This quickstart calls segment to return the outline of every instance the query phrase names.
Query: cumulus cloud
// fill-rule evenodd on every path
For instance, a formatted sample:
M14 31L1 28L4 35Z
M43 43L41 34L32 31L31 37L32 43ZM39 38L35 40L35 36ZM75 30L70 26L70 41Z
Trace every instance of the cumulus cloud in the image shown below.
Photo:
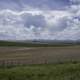
M66 39L76 40L80 39L80 5L78 0L71 0L69 1L76 3L74 4L72 3L69 7L68 12L72 15L68 16L67 27L68 28L66 28L61 32L58 34L57 34L56 38L62 39L65 40L63 39L67 40ZM78 5L76 4L78 1ZM61 35L62 35L62 36L61 37Z
M18 40L35 39L51 39L64 40L68 39L75 40L80 39L80 4L75 4L79 1L77 0L74 2L76 3L72 3L75 1L70 0L49 0L51 1L47 0L40 0L39 2L35 0L31 1L31 2L28 0L23 0L25 1L19 0L17 3L16 0L14 0L14 3L13 0L8 0L8 2L11 1L11 4L15 7L9 8L9 7L7 8L1 8L0 13L0 39L4 39L7 40L7 39L12 40ZM1 0L2 3L5 4L3 3L7 4L8 3L4 0ZM56 4L56 1L58 2L59 6L57 4L57 6L53 6L52 4ZM63 5L63 1L67 6L67 7ZM64 9L62 8L63 6L65 7ZM43 7L43 3L45 4ZM27 2L28 4L26 7ZM70 5L67 4L71 3L70 4ZM22 5L21 8L20 5ZM23 9L21 11L20 9L21 9ZM4 4L3 6L5 7ZM53 1L54 3L52 3ZM18 2L18 6L17 4ZM1 7L1 3L0 5ZM7 7L7 5L5 6ZM41 6L42 4L42 8ZM19 10L18 8L19 8L20 8ZM15 9L12 9L13 8Z
M66 25L66 21L65 16L66 18L69 14L67 12L63 11L44 11L46 12L42 11L29 11L15 12L11 10L2 10L0 13L0 18L1 16L0 21L0 30L2 30L0 33L3 34L5 33L5 35L12 36L16 39L26 39L24 38L28 39L41 38L45 38L46 35L47 37L46 36L47 40L49 36L50 38L50 34L60 31L64 29ZM65 23L64 21L65 19ZM60 15L57 15L58 14Z

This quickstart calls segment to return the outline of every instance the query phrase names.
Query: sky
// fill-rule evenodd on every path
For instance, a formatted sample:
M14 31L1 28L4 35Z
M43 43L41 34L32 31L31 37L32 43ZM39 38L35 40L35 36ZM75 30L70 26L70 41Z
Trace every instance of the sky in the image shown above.
M30 40L36 39L59 40L80 40L80 0L0 0L0 40L27 40L32 39Z

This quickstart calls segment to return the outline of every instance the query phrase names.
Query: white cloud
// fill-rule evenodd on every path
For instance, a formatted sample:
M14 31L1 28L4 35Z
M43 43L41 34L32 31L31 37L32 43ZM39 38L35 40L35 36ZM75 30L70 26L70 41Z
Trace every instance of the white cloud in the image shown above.
M55 10L51 11L35 10L31 10L27 11L29 10L17 11L13 11L8 9L6 10L1 10L0 13L0 39L12 39L16 40L15 39L19 40L20 38L20 40L29 39L56 39L79 39L80 37L80 20L78 19L80 15L80 8L78 4L78 6L76 5L72 5L66 10Z

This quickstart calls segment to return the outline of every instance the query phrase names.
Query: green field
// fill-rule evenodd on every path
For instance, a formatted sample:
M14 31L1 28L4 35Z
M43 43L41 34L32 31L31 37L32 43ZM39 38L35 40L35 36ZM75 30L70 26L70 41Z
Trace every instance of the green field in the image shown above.
M22 67L18 66L20 67L16 66L18 67L8 68L0 68L0 80L80 80L80 63L72 64L74 63L69 63L67 64L47 64L39 65L35 65L21 66Z

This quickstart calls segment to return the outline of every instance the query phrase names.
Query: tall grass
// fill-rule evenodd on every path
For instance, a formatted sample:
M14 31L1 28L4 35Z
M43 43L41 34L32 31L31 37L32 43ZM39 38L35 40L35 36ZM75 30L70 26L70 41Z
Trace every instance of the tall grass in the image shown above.
M11 68L0 68L0 80L80 80L80 63L75 63L77 64L72 63L69 63L65 64L50 64L36 65L32 65L22 66L18 66Z

